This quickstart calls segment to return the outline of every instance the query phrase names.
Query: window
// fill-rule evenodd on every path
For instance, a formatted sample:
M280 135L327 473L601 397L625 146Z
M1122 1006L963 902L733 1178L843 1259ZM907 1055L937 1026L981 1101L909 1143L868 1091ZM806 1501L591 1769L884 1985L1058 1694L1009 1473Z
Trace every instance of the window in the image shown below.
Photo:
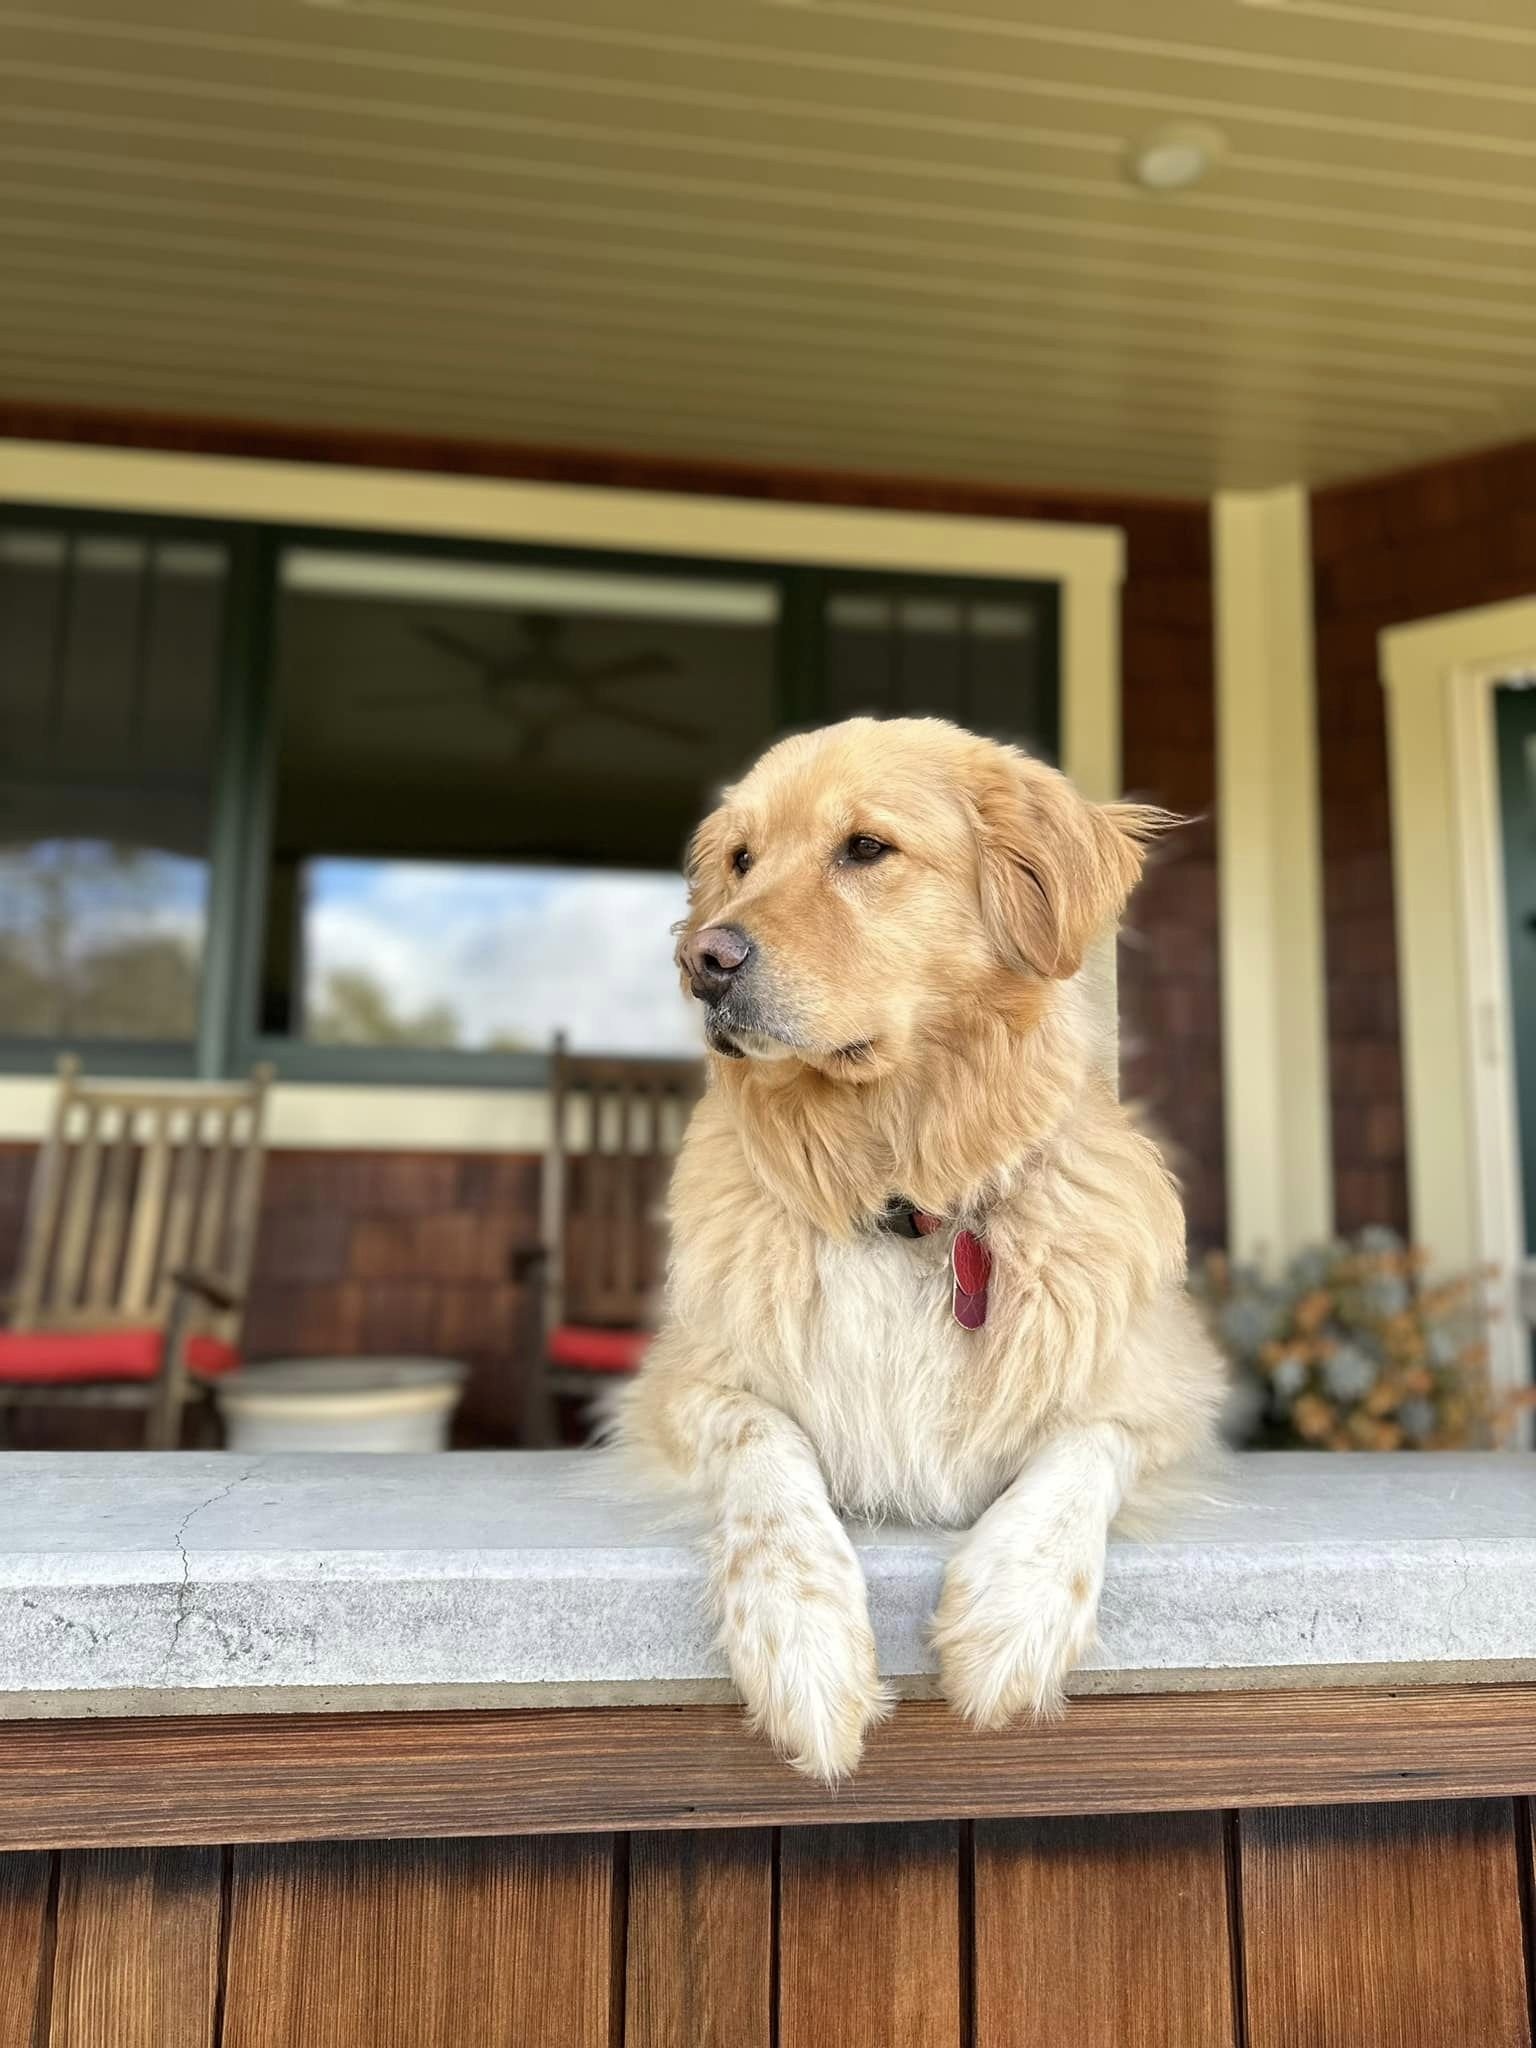
M276 657L278 755L261 1010L264 1031L306 1043L543 1053L558 1030L578 1049L641 1053L697 1051L698 1030L672 964L668 931L684 908L678 858L705 794L775 728L777 589L770 581L304 549L290 551L281 562Z
M15 511L0 516L0 1060L43 1066L62 1044L115 1046L123 1063L239 1070L260 1054L296 1078L534 1081L555 1033L581 1050L640 1055L696 1052L699 1026L673 967L670 928L683 911L682 848L710 796L783 730L861 711L939 713L1055 753L1057 590L1015 581L509 547L244 526L214 527Z
M869 710L890 714L923 713L941 716L996 736L1024 740L1035 752L1056 755L1054 648L1048 645L1052 615L1035 594L1006 593L954 579L838 577L825 578L822 633L825 665L824 715L831 719Z
M225 551L210 541L17 521L0 525L0 1036L48 1044L129 1041L190 1046L197 1028L207 908L211 767L227 571Z

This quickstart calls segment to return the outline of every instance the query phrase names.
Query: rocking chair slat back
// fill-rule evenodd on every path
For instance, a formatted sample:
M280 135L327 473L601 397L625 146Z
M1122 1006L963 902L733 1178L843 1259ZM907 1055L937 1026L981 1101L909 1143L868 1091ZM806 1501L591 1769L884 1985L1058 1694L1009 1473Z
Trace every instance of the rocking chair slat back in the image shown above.
M59 1062L59 1088L50 1130L34 1173L11 1326L19 1330L109 1329L161 1322L169 1312L176 1270L193 1265L241 1300L249 1277L260 1201L264 1115L271 1070L259 1067L245 1083L122 1084L83 1079L76 1058ZM237 1333L238 1312L205 1309L200 1328L231 1341Z

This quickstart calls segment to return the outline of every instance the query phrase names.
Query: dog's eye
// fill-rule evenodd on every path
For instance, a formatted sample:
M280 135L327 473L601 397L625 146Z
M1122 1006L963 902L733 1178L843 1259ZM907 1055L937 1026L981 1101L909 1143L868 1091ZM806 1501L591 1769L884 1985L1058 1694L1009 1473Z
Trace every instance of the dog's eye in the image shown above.
M739 875L745 874L752 865L752 855L747 847L739 847L732 856L731 865L735 873Z
M873 864L892 850L889 845L870 834L855 834L849 838L845 850L845 858L856 864Z

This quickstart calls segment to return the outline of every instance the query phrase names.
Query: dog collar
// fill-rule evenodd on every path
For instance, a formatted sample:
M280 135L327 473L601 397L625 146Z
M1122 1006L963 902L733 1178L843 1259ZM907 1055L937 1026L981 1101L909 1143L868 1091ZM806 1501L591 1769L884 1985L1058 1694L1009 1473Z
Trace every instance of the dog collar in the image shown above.
M984 1326L988 1308L988 1290L992 1264L990 1252L983 1240L970 1230L958 1230L951 1245L952 1313L957 1323L970 1331ZM892 1196L880 1220L883 1229L912 1240L934 1234L946 1227L943 1218L920 1208L906 1198Z
M899 1196L891 1196L880 1219L881 1227L895 1235L913 1239L933 1234L943 1228L943 1219L932 1213L918 1209L910 1200Z

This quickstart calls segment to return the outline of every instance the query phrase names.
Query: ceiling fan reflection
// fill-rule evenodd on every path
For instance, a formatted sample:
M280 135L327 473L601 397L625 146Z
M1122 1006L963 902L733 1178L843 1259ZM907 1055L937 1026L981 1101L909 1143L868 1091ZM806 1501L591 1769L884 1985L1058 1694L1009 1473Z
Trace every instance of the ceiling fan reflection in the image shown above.
M554 730L596 716L689 745L706 738L703 729L634 702L614 701L602 693L613 686L674 677L682 673L680 662L660 649L644 650L587 666L571 659L562 644L569 621L558 614L530 612L518 616L522 644L500 654L451 629L421 621L410 628L416 638L469 673L459 679L477 688L479 703L515 728L521 759L541 754ZM414 707L443 701L441 680L404 689L372 692L362 701L376 708Z

